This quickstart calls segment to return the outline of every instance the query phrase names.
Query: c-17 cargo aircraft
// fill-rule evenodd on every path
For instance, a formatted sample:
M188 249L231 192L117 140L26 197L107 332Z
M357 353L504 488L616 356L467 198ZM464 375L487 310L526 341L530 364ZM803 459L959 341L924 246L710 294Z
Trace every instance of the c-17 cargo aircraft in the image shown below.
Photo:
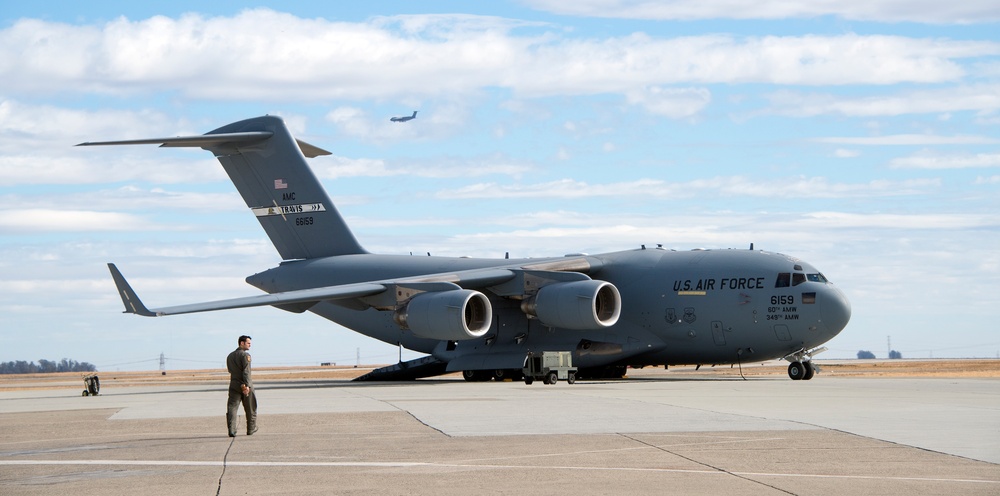
M413 111L412 115L408 116L399 116L390 118L391 123L392 122L406 122L415 119L418 111Z
M812 265L790 256L759 250L705 250L679 251L651 247L594 255L581 254L539 259L491 259L371 254L361 246L305 160L330 153L293 137L280 117L264 116L232 123L200 136L82 143L78 146L142 144L158 144L164 147L199 147L214 153L283 259L279 265L247 277L245 281L268 294L148 309L114 264L108 264L127 313L151 317L269 305L294 313L311 312L372 338L427 355L421 358L374 370L358 380L405 380L461 371L469 382L519 376L528 352L570 351L580 378L621 377L628 366L738 364L785 358L791 379L811 379L816 371L810 359L848 324L851 312L847 297Z

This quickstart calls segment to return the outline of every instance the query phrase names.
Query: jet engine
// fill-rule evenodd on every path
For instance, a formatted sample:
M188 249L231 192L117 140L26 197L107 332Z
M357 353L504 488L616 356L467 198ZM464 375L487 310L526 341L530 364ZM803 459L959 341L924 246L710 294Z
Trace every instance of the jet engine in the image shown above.
M544 324L551 327L579 330L601 329L614 325L620 316L621 306L620 293L614 285L604 281L588 280L549 284L539 289L535 296L524 301L521 308L524 313L536 317Z
M414 297L404 306L396 311L394 319L403 329L408 328L416 335L425 338L443 340L464 340L482 337L489 329L492 322L492 307L488 298L478 291L462 289L422 293Z

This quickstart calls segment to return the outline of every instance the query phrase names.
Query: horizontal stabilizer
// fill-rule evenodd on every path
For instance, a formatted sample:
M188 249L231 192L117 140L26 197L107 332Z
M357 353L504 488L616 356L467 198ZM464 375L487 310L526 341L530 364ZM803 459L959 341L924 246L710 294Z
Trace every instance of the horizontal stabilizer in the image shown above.
M81 143L75 146L103 146L126 145L159 144L164 147L205 147L229 143L249 143L261 141L269 138L275 133L268 131L256 131L252 132L223 133L221 134L157 138L92 142Z
M162 147L199 147L203 148L223 146L229 144L250 144L262 141L271 137L274 133L270 131L252 131L246 132L224 133L177 137L93 142L87 142L81 143L75 146L104 146L158 144ZM304 156L311 158L318 156L331 155L331 152L310 144L301 140L295 139Z

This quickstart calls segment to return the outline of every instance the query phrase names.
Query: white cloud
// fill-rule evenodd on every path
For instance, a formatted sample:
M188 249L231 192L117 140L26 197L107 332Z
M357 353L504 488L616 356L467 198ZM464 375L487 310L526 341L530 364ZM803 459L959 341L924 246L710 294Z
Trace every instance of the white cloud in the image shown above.
M999 139L981 136L944 136L924 134L900 134L894 135L863 137L833 137L817 138L812 141L823 143L877 146L903 146L926 145L960 145L983 144L999 144Z
M651 86L626 92L626 99L630 104L642 106L651 113L675 119L691 117L697 114L711 102L711 94L706 88L665 88L657 86Z
M161 188L143 188L131 185L111 190L107 189L90 191L66 192L47 194L41 193L30 196L12 195L0 196L0 200L7 204L20 205L28 204L43 205L58 205L62 208L77 210L127 210L131 211L156 210L171 212L183 212L189 210L201 212L244 211L246 207L235 191L220 193L196 191L169 190Z
M856 150L852 150L840 148L834 151L834 156L838 158L854 158L860 156L861 152Z
M88 184L112 181L146 180L161 183L228 181L226 174L211 155L202 151L159 150L153 145L107 147L73 147L80 142L202 134L206 129L194 130L191 122L173 121L159 112L141 110L131 111L104 110L84 111L44 105L31 105L8 99L0 101L0 184L8 185L31 184Z
M206 153L183 159L137 154L117 148L113 151L96 152L85 148L71 149L67 147L66 151L58 150L41 150L35 154L15 155L0 155L0 181L7 185L28 184L83 184L106 183L110 181L124 181L141 180L159 183L186 183L226 181L226 176L219 164ZM149 146L151 153L156 153L156 147Z
M157 245L144 247L137 250L138 255L150 257L177 258L241 257L257 259L272 255L274 251L273 245L265 239L258 239L242 239L209 240L196 245L190 244Z
M886 95L858 97L846 97L829 94L806 93L790 91L778 91L766 96L771 106L756 113L760 114L775 114L796 117L808 117L820 115L842 115L854 117L868 117L939 113L945 116L953 112L970 111L983 115L1000 110L1000 85L974 85L953 87L935 90L913 90Z
M958 213L954 214L942 213L884 214L859 214L839 212L815 212L802 215L803 221L799 224L813 228L840 229L859 228L872 229L917 230L961 230L1000 227L1000 215L994 214Z
M861 0L851 1L817 0L805 2L793 2L778 0L739 0L717 1L690 0L581 0L570 2L555 0L521 0L531 7L565 15L618 18L668 20L733 19L769 19L812 18L826 16L835 16L851 20L890 22L915 22L935 24L973 24L1000 20L1000 11L991 0L972 0L961 2L943 2L932 0L914 0L901 2L896 0Z
M46 231L69 232L133 231L150 228L149 222L135 215L109 212L47 209L41 208L26 208L17 210L14 214L0 217L0 232L35 232Z
M672 183L656 179L644 179L618 183L594 184L568 179L525 185L504 185L496 183L480 183L437 193L437 198L466 199L631 197L638 191L650 198L686 198L709 195L722 195L728 197L793 198L845 198L913 195L935 190L940 186L940 179L914 179L902 181L874 180L864 183L836 183L822 177L800 177L760 180L737 176L691 180L687 182Z
M138 21L120 18L101 26L74 26L29 19L20 20L0 32L0 48L5 54L0 75L7 93L40 94L83 92L123 95L168 90L189 98L219 100L311 101L344 98L364 99L462 97L493 86L527 97L616 93L651 104L652 111L662 113L676 106L674 90L643 96L641 92L670 85L752 82L815 85L954 81L966 72L956 60L1000 54L1000 43L871 35L741 37L717 35L659 38L641 34L605 39L570 38L563 32L516 34L511 30L530 25L519 21L463 15L408 16L353 23L303 18L259 8L228 17L207 17L191 14L175 19L160 16ZM692 106L705 101L701 90L680 90ZM232 64L233 54L240 54L240 64Z
M924 152L908 157L897 158L890 161L890 168L938 169L955 169L1000 167L1000 153L987 153L956 155L939 155L928 152Z
M531 165L498 154L489 156L452 158L440 158L430 162L423 160L416 160L403 164L391 164L382 159L373 159L363 158L357 159L334 156L316 159L310 165L319 177L326 179L335 179L347 177L373 177L404 176L439 178L452 178L475 177L494 175L505 175L518 178L534 169Z

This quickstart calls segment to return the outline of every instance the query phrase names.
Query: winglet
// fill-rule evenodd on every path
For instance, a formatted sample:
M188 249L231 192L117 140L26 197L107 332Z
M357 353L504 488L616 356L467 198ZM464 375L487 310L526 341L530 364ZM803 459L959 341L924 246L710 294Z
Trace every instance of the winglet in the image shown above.
M124 313L131 313L147 317L158 316L158 314L149 311L144 305L121 273L113 263L108 263L108 266L123 302L125 309Z

